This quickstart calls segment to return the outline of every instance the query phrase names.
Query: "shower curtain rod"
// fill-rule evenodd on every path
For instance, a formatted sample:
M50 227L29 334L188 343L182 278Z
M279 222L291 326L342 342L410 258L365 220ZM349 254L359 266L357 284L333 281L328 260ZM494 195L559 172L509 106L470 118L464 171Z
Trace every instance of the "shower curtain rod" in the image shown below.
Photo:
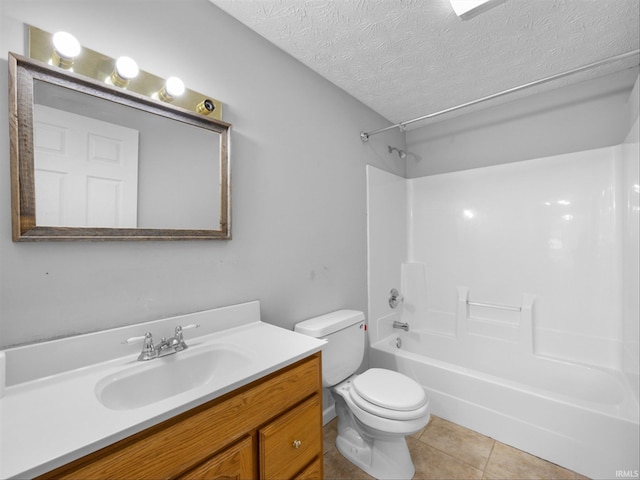
M621 54L567 71L553 75L515 87L446 109L405 121L383 128L370 132L360 132L361 141L367 142L370 136L374 135L396 128L403 130L408 125L420 121L428 119L467 107L530 87L534 86L590 69L640 54L640 50L638 49Z

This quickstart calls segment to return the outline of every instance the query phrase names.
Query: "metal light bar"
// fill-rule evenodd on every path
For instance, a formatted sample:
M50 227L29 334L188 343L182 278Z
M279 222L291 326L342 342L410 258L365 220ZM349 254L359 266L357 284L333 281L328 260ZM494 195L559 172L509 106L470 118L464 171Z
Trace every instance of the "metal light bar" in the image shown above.
M141 70L135 78L119 80L116 76L116 82L112 77L116 60L86 47L82 47L82 51L75 59L65 60L68 69L72 64L75 73L100 81L108 79L112 85L149 97L164 89L165 79ZM185 89L184 93L178 97L173 97L162 99L171 101L173 105L217 119L222 120L222 102L218 100L189 89ZM29 25L29 57L33 59L48 63L51 58L53 34Z
M637 49L632 51L618 55L567 71L553 75L496 93L468 102L436 112L405 121L383 128L370 132L360 132L361 141L368 141L369 137L395 128L403 130L407 125L428 119L474 105L518 91L577 73L631 57L640 54L640 50Z

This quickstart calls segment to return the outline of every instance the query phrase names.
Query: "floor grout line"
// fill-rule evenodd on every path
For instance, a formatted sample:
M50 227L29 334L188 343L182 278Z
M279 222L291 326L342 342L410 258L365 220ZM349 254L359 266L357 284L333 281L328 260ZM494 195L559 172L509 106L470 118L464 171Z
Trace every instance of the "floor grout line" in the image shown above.
M488 456L487 457L485 464L482 471L483 471L483 478L485 477L486 471L488 465L496 445L496 440L492 438L492 442L491 449Z
M483 477L497 441L493 438L479 433L474 430L468 428L454 423L457 426L471 432L477 433L491 440L491 447L482 467L483 468L479 468L475 465L466 461L465 460L435 446L421 439L426 435L428 430L432 423L431 424L431 420L423 430L419 437L415 438L417 440L431 448L455 460L483 473Z
M488 463L492 451L493 453L493 448L495 444L494 440L489 455L485 461L483 467L481 468L468 462L463 459L456 456L448 452L421 440L418 437L417 441L419 441L430 448L437 451L459 463L461 463L465 465L481 472L484 474Z

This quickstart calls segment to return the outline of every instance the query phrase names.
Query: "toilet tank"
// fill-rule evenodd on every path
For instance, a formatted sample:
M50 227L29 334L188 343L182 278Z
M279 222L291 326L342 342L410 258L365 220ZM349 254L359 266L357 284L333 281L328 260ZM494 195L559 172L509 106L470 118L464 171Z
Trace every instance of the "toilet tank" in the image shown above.
M327 345L323 348L322 361L323 387L328 387L336 385L357 371L364 358L365 338L364 313L356 310L340 310L303 321L295 325L294 331L317 338L327 340Z

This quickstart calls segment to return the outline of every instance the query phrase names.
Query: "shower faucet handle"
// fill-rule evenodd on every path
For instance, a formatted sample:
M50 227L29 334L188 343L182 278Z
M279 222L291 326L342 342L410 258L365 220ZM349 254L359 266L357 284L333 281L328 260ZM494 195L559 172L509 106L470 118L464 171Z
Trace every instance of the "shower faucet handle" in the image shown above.
M393 309L395 309L398 305L404 301L403 297L396 288L392 288L390 292L389 301L388 299L389 306Z

